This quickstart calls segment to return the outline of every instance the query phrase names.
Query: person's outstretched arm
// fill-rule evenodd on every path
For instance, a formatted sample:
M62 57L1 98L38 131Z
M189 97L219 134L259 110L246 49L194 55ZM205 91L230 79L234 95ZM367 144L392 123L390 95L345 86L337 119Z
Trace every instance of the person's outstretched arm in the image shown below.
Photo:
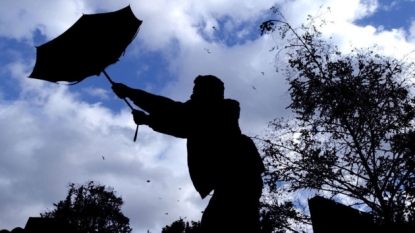
M114 83L112 87L113 90L118 97L122 99L129 98L137 106L151 115L154 114L163 114L170 113L174 110L180 107L183 103L171 100L171 99L161 96L152 94L142 90L138 89L134 89L127 86L121 83Z
M136 123L147 125L158 132L181 138L187 138L187 119L186 121L187 113L184 103L174 101L165 97L152 94L139 89L134 89L120 83L115 83L112 88L117 96L123 99L128 98L133 101L135 105L149 113L148 115L143 112L134 109L132 113Z

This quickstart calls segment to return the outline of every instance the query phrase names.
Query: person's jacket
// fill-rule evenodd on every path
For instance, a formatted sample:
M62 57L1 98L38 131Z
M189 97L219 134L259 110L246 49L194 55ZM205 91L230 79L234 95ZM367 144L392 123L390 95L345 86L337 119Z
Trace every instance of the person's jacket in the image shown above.
M170 99L141 91L135 98L131 98L137 106L149 113L149 126L155 131L181 138L187 138L188 166L191 179L195 188L204 199L219 183L232 182L236 179L250 179L250 177L259 176L265 170L258 152L254 144L251 139L241 133L238 122L240 111L239 103L235 100L227 99L216 101L202 102L190 100L183 103L174 101Z

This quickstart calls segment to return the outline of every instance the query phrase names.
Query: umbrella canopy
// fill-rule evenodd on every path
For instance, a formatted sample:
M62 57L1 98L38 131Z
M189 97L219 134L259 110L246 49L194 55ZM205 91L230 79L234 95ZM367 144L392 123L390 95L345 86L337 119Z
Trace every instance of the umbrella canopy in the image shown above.
M142 22L136 18L129 5L121 10L107 13L91 14L84 14L75 24L62 34L56 38L38 47L37 48L36 63L32 73L28 77L38 79L54 82L65 81L75 84L92 75L99 75L108 66L118 61L119 57L123 54L126 48L135 37Z

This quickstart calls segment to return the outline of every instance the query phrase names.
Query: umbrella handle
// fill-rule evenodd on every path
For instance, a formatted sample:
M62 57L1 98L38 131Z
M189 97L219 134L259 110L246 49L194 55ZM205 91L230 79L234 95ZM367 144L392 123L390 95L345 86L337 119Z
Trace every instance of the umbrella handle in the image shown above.
M104 69L103 72L107 79L111 84L113 84L116 82L112 81L112 80L106 72ZM128 106L129 106L131 110L134 110L130 103L124 98L125 99L123 99Z
M137 137L137 135L139 126L137 123L137 125L134 137L134 143L136 141Z
M104 69L103 72L107 79L111 84L113 84L116 82L112 81L112 80L106 72ZM138 128L139 125L137 123L137 125L134 137L134 142L135 142L137 138ZM130 103L124 98L123 100L124 100L126 104L130 107L131 110L134 110Z

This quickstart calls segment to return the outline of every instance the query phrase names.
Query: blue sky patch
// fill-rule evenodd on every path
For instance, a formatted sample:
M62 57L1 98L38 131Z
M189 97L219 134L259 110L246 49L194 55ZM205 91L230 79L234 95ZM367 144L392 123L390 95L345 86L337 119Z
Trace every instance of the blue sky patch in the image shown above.
M376 28L381 28L382 26L384 30L390 30L396 28L403 28L407 31L412 23L410 22L415 20L415 1L405 1L401 0L399 1L379 0L380 7L376 11L375 13L367 17L355 21L355 24L362 26L372 25Z
M244 21L240 21L227 15L221 17L217 19L218 26L213 26L207 30L212 30L213 34L213 38L208 35L203 30L206 26L206 21L202 24L198 31L201 36L208 42L213 43L213 42L225 44L228 48L229 47L246 43L248 41L254 41L260 37L260 30L259 26L262 22L267 20L264 13L264 17L253 19L255 20Z

